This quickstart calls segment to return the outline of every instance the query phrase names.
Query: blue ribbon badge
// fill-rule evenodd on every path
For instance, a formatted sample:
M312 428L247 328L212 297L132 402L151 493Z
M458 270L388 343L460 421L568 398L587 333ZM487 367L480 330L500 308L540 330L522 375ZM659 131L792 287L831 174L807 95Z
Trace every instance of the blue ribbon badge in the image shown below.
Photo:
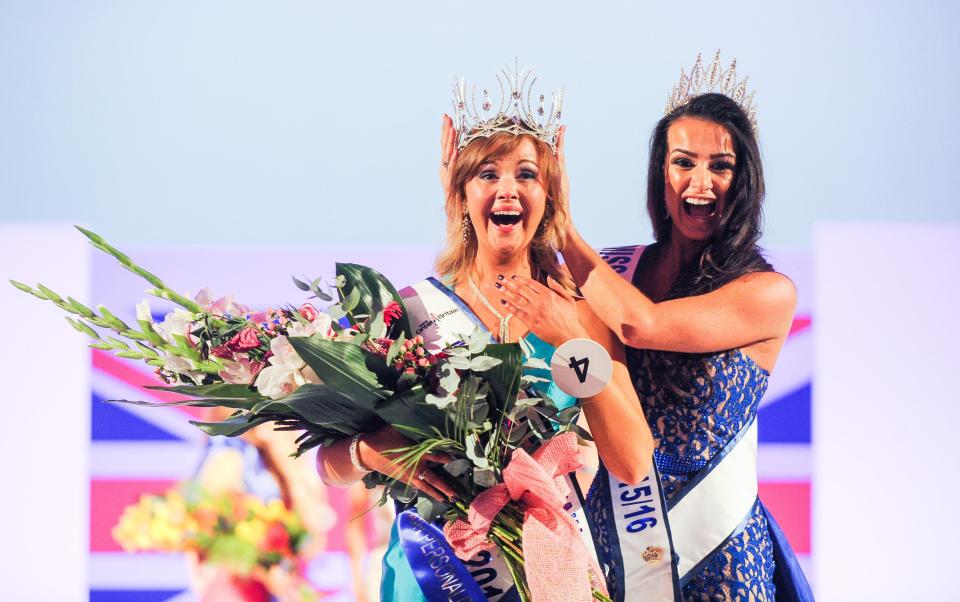
M486 597L466 567L456 556L440 529L426 521L412 510L406 510L398 516L398 528L401 545L418 583L427 599L431 601L465 602L470 601L485 601Z

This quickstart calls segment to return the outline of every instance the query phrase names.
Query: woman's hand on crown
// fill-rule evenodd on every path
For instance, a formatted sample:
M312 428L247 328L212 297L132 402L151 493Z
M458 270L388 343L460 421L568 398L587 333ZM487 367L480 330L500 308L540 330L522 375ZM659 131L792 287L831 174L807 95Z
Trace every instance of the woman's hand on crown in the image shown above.
M501 297L501 303L512 313L524 322L534 334L546 343L557 346L568 340L575 338L590 338L580 321L575 296L551 277L548 278L549 287L529 278L520 275L495 282Z
M459 154L457 148L457 133L452 120L449 115L444 114L442 118L441 135L440 134L441 154L439 173L440 180L445 200L450 197L452 184L452 177L456 160Z

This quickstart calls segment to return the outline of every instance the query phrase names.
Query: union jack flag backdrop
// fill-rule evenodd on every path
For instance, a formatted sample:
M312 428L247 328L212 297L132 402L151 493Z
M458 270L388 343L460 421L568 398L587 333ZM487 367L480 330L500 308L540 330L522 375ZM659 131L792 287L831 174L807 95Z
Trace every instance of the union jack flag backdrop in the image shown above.
M124 508L145 493L162 493L177 482L193 476L203 456L205 436L187 421L198 414L191 408L150 408L102 403L107 399L141 399L156 401L171 399L140 387L157 382L149 370L95 349L91 354L90 513L90 601L95 602L161 602L194 600L189 591L189 573L185 559L177 554L125 554L109 534ZM812 370L811 257L804 253L773 254L775 266L794 280L800 292L799 310L759 413L760 456L759 460L760 496L776 516L809 573L810 543L811 428L810 409ZM217 295L234 293L240 302L255 307L303 302L301 294L289 281L288 274L315 276L333 274L333 259L355 261L376 267L398 284L422 278L431 265L433 249L418 248L312 249L308 252L296 249L204 249L205 266L218 265L217 274L205 274L204 265L196 265L197 249L152 248L127 250L137 261L165 277L170 284L181 290L210 286ZM309 577L328 600L354 600L343 526L351 518L344 492L331 488L328 501L339 516L329 537L326 552L310 566ZM122 318L134 320L134 303L144 297L142 285L106 258L97 256L93 264L93 300L118 311ZM158 319L169 309L158 303L153 304Z

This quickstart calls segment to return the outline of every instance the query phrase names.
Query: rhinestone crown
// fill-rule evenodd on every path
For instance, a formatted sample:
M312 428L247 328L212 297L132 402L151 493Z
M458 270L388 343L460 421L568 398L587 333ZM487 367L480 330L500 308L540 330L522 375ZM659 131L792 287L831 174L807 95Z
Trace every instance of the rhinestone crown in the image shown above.
M544 94L539 94L535 107L533 101L533 88L537 79L528 68L519 69L517 62L512 69L506 65L497 75L500 92L499 104L495 106L491 101L489 91L483 88L481 103L478 108L476 86L471 86L468 97L466 82L461 78L455 78L453 85L454 123L458 133L457 149L461 149L475 139L489 137L502 131L516 135L530 134L545 142L556 152L556 142L562 110L563 88L551 92L549 112L545 104L546 98Z
M679 82L674 85L666 106L665 115L684 105L697 96L709 93L717 93L728 97L738 104L747 116L752 126L754 137L758 137L759 132L756 115L756 108L753 104L755 92L747 90L748 76L737 82L736 65L735 58L726 70L722 69L720 61L720 51L718 50L711 64L704 70L701 53L698 55L688 77L682 68Z

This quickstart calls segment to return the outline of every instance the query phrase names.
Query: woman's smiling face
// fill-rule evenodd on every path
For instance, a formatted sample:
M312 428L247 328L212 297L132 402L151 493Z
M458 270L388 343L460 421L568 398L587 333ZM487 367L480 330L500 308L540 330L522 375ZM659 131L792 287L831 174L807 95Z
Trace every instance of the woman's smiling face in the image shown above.
M667 133L667 151L664 169L664 197L666 208L672 222L674 234L679 234L688 240L701 241L709 240L715 233L726 208L727 194L732 185L736 160L733 138L724 126L706 119L689 117L681 117L672 123Z
M467 181L464 187L467 209L477 240L479 249L501 257L511 257L526 252L535 236L545 213L547 193L540 177L541 167L538 163L538 154L533 142L525 137L514 150L482 163L474 176Z

